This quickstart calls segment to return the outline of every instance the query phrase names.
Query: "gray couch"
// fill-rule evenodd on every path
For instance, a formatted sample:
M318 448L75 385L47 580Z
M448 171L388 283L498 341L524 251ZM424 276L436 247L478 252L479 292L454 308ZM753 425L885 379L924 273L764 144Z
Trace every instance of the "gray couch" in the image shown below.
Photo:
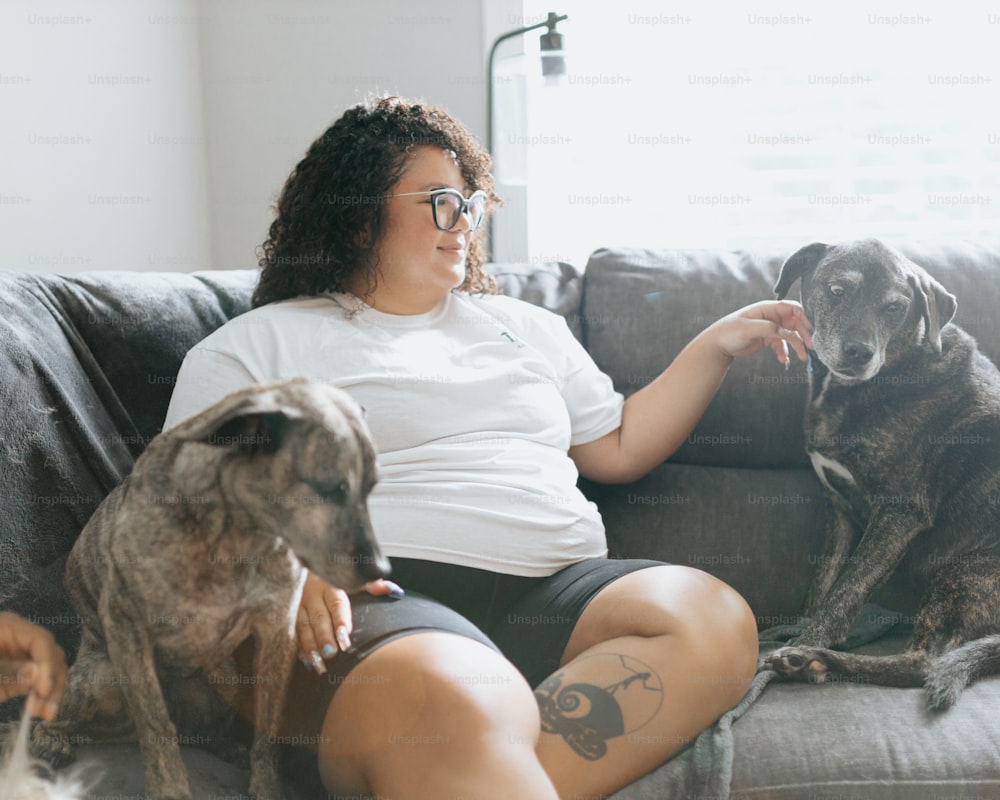
M53 628L72 655L78 627L58 583L63 557L94 507L127 472L133 460L159 428L181 357L194 342L246 308L255 274L247 270L192 274L94 273L82 276L0 275L0 400L7 412L0 425L5 461L0 484L7 512L0 522L0 603ZM802 422L806 372L799 363L784 371L769 352L736 362L697 429L673 458L633 485L584 487L604 515L613 556L647 556L698 567L724 578L748 599L763 630L796 623L819 554L826 503L806 458ZM979 798L1000 797L1000 678L987 678L967 691L954 709L938 715L924 711L921 691L841 684L818 687L773 682L731 727L729 761L701 763L697 746L614 796L623 800L694 797L691 774L724 771L721 782L734 798ZM755 253L608 249L595 251L583 272L564 264L494 266L504 291L563 313L595 359L626 395L653 379L698 331L730 310L769 296L785 251ZM958 319L995 361L1000 361L1000 244L996 242L894 243L959 297ZM143 796L142 770L134 747L81 747L80 758L105 770L92 798ZM880 607L860 622L884 635L864 647L878 652L901 647L916 600L901 581L890 581L879 592ZM183 748L198 797L237 797L246 791L246 774L193 747Z

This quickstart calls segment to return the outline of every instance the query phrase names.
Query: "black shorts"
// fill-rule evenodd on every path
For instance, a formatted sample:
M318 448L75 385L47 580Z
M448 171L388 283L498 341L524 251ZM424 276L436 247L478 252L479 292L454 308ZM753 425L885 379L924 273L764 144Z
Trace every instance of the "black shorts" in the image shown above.
M662 566L663 562L640 559L594 559L574 564L548 577L521 577L427 561L393 558L391 578L405 589L406 596L398 599L360 594L352 596L353 626L351 649L327 661L327 675L316 675L297 663L291 686L285 722L286 743L306 745L316 742L332 696L353 668L382 645L400 637L424 631L447 631L479 641L507 657L534 688L557 668L581 612L602 589L624 575L647 567Z

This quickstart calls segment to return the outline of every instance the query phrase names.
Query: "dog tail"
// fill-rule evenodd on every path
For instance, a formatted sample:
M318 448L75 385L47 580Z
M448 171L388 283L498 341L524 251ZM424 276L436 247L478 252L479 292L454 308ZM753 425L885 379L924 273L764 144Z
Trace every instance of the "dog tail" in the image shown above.
M984 676L1000 672L1000 635L993 635L967 642L942 654L929 667L925 683L928 705L932 710L944 710L953 705L964 688Z

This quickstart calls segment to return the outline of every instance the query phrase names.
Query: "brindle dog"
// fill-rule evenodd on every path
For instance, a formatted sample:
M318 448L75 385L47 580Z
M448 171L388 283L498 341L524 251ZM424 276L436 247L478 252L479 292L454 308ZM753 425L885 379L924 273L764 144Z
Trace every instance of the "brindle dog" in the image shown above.
M178 744L183 741L209 742L228 707L217 695L245 683L235 671L234 650L249 637L253 639L254 738L250 753L250 793L257 798L281 797L275 742L296 650L294 623L307 569L348 592L389 573L371 529L365 501L376 480L373 450L358 408L341 390L299 380L239 391L152 440L125 481L105 499L81 533L68 559L65 583L83 623L82 641L56 722L38 724L33 733L34 753L57 763L72 758L72 741L139 741L150 796L190 799L190 788ZM184 717L197 739L180 734L171 717Z
M930 708L948 708L968 683L1000 669L1000 374L967 333L951 323L957 300L919 266L875 239L836 245L812 244L797 251L784 264L774 291L782 299L800 279L803 305L812 325L815 348L805 420L809 455L820 479L829 491L833 509L824 555L806 608L811 621L795 644L772 653L764 664L785 676L819 683L831 678L845 678L895 686L925 686ZM924 593L909 644L901 654L867 657L836 651L869 595L892 571L901 571Z

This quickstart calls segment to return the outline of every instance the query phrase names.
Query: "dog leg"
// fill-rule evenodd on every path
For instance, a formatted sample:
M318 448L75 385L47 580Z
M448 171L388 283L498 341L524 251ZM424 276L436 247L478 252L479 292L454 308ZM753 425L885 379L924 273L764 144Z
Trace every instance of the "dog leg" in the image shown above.
M945 709L954 704L963 689L980 677L1000 671L1000 609L987 599L1000 594L1000 558L991 554L959 555L938 570L922 603L907 650L895 656L863 656L815 647L793 646L779 649L764 659L764 665L789 679L821 683L828 681L856 681L903 687L926 686L928 708L934 710Z
M1000 594L1000 557L989 553L975 553L942 559L945 563L937 572L923 602L914 628L913 639L914 646L943 652L929 667L926 682L928 706L933 709L945 709L953 705L964 688L984 676L1000 672L1000 610L995 600Z
M829 496L831 511L828 522L824 548L806 603L806 616L813 617L818 610L847 563L859 537L860 530L853 521L845 502L837 495Z
M240 727L242 720L238 715L241 699L240 684L241 676L236 673L233 660L229 657L208 674L200 672L184 678L173 677L160 683L174 724L181 736L187 735L206 749L223 760L245 769L249 767L249 722L246 723L246 733ZM246 720L250 719L252 701L247 691L248 700L243 704Z
M85 630L77 656L67 675L67 683L56 721L35 723L30 746L33 757L44 759L58 769L73 761L76 744L134 741L134 729L128 716L119 680L115 679L110 663L101 645L89 630Z
M898 654L887 656L861 655L821 648L792 646L778 649L764 659L764 666L777 672L785 678L813 683L840 682L857 682L899 687L915 687L923 685L931 657L926 651L908 650Z
M250 757L251 774L250 795L258 800L280 800L283 796L278 765L278 751L277 738L281 731L281 722L288 687L293 670L295 655L295 642L293 638L286 638L283 632L279 639L272 634L266 638L257 637L254 661L255 676L258 680L254 693L254 736Z
M140 615L133 609L123 609L108 601L102 604L101 619L107 642L109 658L114 671L119 677L129 712L134 722L147 779L147 794L160 800L192 800L187 780L187 771L181 758L179 742L175 726L171 722L155 666L153 647Z
M897 566L915 536L930 525L925 518L904 514L892 508L886 510L876 509L860 542L824 599L822 606L817 609L805 631L795 643L800 646L825 648L843 642L850 625L860 612L865 601L871 593Z

